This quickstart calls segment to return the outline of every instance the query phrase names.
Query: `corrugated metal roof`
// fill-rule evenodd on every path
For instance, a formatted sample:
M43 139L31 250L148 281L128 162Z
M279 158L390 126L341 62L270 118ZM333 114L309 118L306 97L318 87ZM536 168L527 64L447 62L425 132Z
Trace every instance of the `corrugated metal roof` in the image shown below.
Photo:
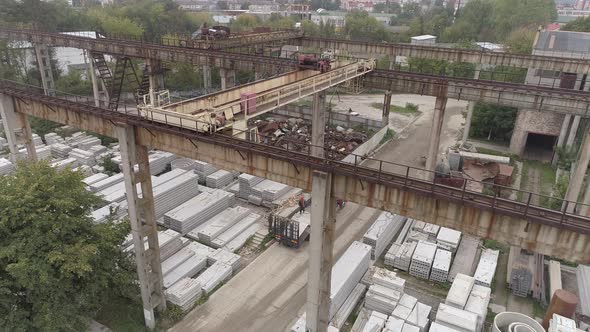
M542 31L539 36L538 42L535 46L535 50L546 51L581 53L585 53L590 51L590 33L563 31Z

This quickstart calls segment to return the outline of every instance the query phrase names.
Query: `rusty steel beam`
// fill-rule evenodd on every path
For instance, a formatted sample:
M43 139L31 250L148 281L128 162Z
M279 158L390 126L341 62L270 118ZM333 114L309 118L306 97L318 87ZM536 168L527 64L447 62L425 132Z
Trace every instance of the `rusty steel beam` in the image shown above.
M461 188L450 187L432 182L388 172L366 167L355 163L353 164L336 160L314 157L308 154L252 142L221 134L205 134L189 129L151 121L138 115L136 109L126 113L95 107L91 98L87 99L88 104L40 94L31 89L23 89L0 80L0 93L15 97L19 102L20 112L38 114L51 114L60 109L73 112L80 117L94 117L114 123L123 123L145 129L155 133L160 132L185 138L198 145L200 142L226 148L232 151L241 151L249 155L261 156L273 160L279 160L304 168L332 173L337 176L368 183L369 187L377 185L394 188L413 193L423 197L472 207L536 224L545 225L582 234L590 234L590 218L565 212L555 211L534 205L469 191ZM103 126L92 122L92 128L80 128L95 131ZM38 107L48 107L47 111L29 112ZM348 199L355 202L354 193L349 193ZM112 134L108 130L100 132L107 135Z
M253 33L232 35L228 38L222 39L203 40L181 39L163 39L164 44L174 46L192 47L204 49L221 50L226 49L246 47L251 47L262 44L277 43L288 44L290 40L301 38L303 34L300 30L283 30L264 33Z
M197 65L208 65L222 68L249 71L255 70L257 64L287 71L297 67L294 60L256 55L252 55L194 48L172 46L129 40L101 38L96 39L75 35L43 32L34 30L28 30L0 28L0 39L19 41L26 41L36 44L55 46L70 47L89 50L91 52L146 59L151 59L170 62L182 62Z
M590 60L538 55L525 55L509 53L453 48L449 48L434 46L415 45L404 43L382 43L321 38L305 36L301 38L291 40L295 45L319 49L329 49L347 51L353 54L367 54L371 56L400 56L427 59L441 60L453 62L460 62L498 66L504 66L539 69L572 73L590 73Z
M388 90L400 93L406 93L424 95L437 96L441 87L448 87L447 98L452 99L483 102L525 109L579 115L585 117L590 116L590 92L567 89L549 88L522 84L460 78L444 77L433 75L376 69L364 76L364 85L370 88Z

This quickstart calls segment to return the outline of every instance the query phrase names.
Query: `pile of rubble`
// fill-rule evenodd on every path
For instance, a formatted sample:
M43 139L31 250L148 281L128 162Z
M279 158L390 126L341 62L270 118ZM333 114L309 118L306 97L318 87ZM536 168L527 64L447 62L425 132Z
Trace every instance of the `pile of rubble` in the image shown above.
M295 151L307 151L308 144L311 144L311 136L312 128L311 123L303 119L297 118L290 118L286 120L272 118L268 118L264 120L254 120L249 123L249 127L258 127L259 137L261 142L269 145L276 146ZM348 129L338 126L334 128L330 127L326 128L325 143L327 157L340 159L354 151L357 147L368 139L367 133L355 131L352 127Z

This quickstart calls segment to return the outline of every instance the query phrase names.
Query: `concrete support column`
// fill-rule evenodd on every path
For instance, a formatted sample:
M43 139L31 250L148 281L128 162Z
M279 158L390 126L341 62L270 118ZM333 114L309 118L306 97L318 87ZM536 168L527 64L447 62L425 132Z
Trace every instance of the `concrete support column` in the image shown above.
M89 69L90 77L92 85L94 101L96 107L100 107L100 95L98 83L96 75L96 70L94 66L94 62L91 58L88 62L89 66ZM89 55L91 51L85 51L85 53Z
M257 81L263 78L263 76L262 72L261 72L257 70L254 72L255 80L256 81Z
M446 110L447 98L439 95L436 99L433 117L431 133L430 140L429 151L427 157L426 166L426 170L430 171L434 171L437 164L440 140L440 137L444 120L445 110ZM429 172L425 175L427 175L427 179L432 179L434 174Z
M470 101L468 105L467 114L462 140L463 142L467 142L468 141L471 124L474 109L476 102L472 101ZM481 64L477 64L476 67L474 75L474 79L479 79L480 74L481 70Z
M55 95L55 85L51 65L48 49L48 47L44 45L35 45L34 47L39 70L45 95Z
M578 154L578 158L573 174L570 178L571 179L565 196L565 200L572 202L577 202L582 188L582 184L590 161L590 130L586 132L584 140ZM574 213L575 204L571 203L567 205L567 213ZM587 191L584 201L588 198L589 199Z
M23 144L26 146L28 159L35 162L38 160L35 146L32 137L32 133L28 119L25 114L15 112L14 100L11 96L0 94L0 115L2 119L4 130L7 140L10 153L10 160L15 163L20 157L20 153L18 147L19 144Z
M571 114L566 114L563 121L558 138L557 144L556 146L558 149L564 147L565 141L567 134L570 122L571 122ZM553 157L552 164L554 167L557 163L558 159L558 155L556 152Z
M389 123L389 118L391 103L392 95L392 91L386 91L384 97L384 101L382 111L382 125L386 127Z
M324 157L324 141L326 121L326 94L324 90L313 95L312 114L312 140L311 155L320 158Z
M576 115L573 120L569 134L566 145L566 148L570 149L573 146L577 132L581 118L581 116Z
M115 127L120 145L125 186L127 198L129 219L131 224L131 230L133 241L144 315L146 327L151 330L155 327L154 309L165 310L166 302L163 291L163 281L161 267L159 243L158 242L156 220L147 147L137 144L135 140L135 127L122 125ZM147 237L148 249L144 249L144 242ZM141 187L141 195L136 187L138 183ZM138 171L134 170L136 161L138 165Z
M219 69L220 73L221 85L221 89L223 90L231 88L235 86L235 70L231 70L222 68Z
M211 70L211 66L209 65L204 65L202 66L203 78L203 88L208 92L211 90L212 86Z
M332 175L324 172L314 171L312 177L311 228L309 254L309 265L307 289L306 322L306 330L310 332L322 332L327 331L330 319L330 303L331 273L333 254L334 227L335 223L335 200L332 196Z

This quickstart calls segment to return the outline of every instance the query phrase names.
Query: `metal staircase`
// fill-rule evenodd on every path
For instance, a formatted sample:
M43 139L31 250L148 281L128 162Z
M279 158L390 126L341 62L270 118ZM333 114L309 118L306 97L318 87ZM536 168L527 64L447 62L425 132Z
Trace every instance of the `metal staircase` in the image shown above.
M149 71L147 66L145 66L143 70L141 81L140 81L138 90L137 91L137 95L140 96L144 95L149 94L150 85L149 76Z
M138 79L134 68L130 58L126 57L116 58L116 64L113 72L109 69L103 53L91 53L91 57L95 67L108 93L108 108L112 110L117 110L123 88L125 83L129 84L129 85L135 93L136 101L140 92L144 87L144 81L147 80L147 92L149 92L149 75L146 79L147 74L144 70L141 85Z

